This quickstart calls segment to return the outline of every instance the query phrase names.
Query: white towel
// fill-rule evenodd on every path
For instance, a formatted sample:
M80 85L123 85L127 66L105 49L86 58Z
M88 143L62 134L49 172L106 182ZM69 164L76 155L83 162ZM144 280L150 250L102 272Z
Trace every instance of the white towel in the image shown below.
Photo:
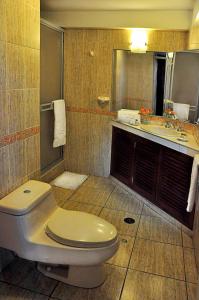
M73 190L78 188L88 177L87 175L78 174L70 172L65 171L65 172L56 178L51 182L51 184L62 188L69 189L73 189Z
M55 120L54 127L54 136L53 147L55 148L66 144L66 120L65 105L65 101L61 99L59 100L57 100L53 101L54 107L54 116Z
M133 121L138 120L140 124L140 117L139 110L132 110L122 109L117 112L117 120L122 122L129 123L131 122L129 121Z
M195 201L197 186L198 177L199 159L199 154L198 154L194 156L193 166L192 167L191 180L189 192L188 199L187 212L191 212L193 209Z
M189 104L177 103L173 103L173 109L177 116L179 120L186 121L188 120L189 116L190 105Z

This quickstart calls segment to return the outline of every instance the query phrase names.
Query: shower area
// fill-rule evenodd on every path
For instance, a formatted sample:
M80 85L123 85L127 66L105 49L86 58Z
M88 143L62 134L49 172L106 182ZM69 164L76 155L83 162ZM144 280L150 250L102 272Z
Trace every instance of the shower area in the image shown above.
M63 54L64 32L61 28L58 28L42 20L41 23L41 51L40 76L41 80L40 85L40 108L41 130L40 140L41 146L41 172L44 173L54 166L63 159L63 146L53 148L54 131L54 119L53 100L62 99L63 97Z

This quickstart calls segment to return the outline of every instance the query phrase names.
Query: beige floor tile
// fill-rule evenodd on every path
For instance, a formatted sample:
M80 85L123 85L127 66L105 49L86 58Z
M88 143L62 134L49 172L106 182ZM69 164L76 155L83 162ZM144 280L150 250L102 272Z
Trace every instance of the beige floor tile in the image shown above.
M155 217L145 216L141 215L138 231L138 237L166 243L168 243L178 245L182 245L182 241L181 230L179 229L175 226L164 219L160 217Z
M161 215L156 212L146 205L144 205L142 211L142 215L154 217L161 217Z
M196 263L195 258L194 249L188 248L184 248L184 261L185 265L186 281L193 283L197 283L197 274Z
M136 235L140 217L139 215L135 215L131 213L122 211L108 209L104 207L99 216L111 223L116 227L119 234L122 234L129 235L132 237L134 237ZM126 217L130 217L134 219L135 221L136 222L132 224L128 224L124 222L124 218L128 218Z
M49 278L45 276L36 269L36 264L33 262L27 261L23 259L18 258L14 261L3 270L4 271L0 273L0 280L4 281L8 283L17 285L18 286L29 290L47 295L50 295L57 283L57 281Z
M111 192L103 189L101 189L90 187L85 186L85 187L82 185L79 190L78 189L70 199L79 202L84 203L101 206L104 206Z
M0 285L0 299L3 300L15 300L13 299L22 300L48 300L48 297L35 293L29 291L24 289L6 284L1 282Z
M131 195L125 192L119 192L114 190L107 202L105 206L106 207L110 209L114 209L124 211L130 212L134 214L141 214L142 209L143 205L142 202L137 199Z
M92 187L102 189L111 192L114 190L115 186L115 185L111 180L110 178L101 177L95 176L89 176L88 178L83 184L84 187Z
M63 208L67 210L71 210L87 212L92 214L99 215L102 208L101 206L96 206L89 204L82 203L75 201L71 200L67 200L62 207Z
M182 247L174 245L166 244L158 242L136 238L130 262L130 268L137 270L164 276L169 277L176 279L185 280L184 268L183 257L183 251Z
M65 189L58 187L54 186L52 187L53 189L53 193L56 201L59 206L62 206L65 202L74 192L73 190Z
M134 243L135 238L133 238L129 236L123 235L121 235L119 236L120 244L119 248L117 252L108 262L108 263L119 266L124 267L128 267Z
M182 231L183 246L185 247L192 248L193 248L193 241L192 237L188 234L186 232Z
M196 284L188 283L187 284L187 290L188 296L188 300L197 300L197 286Z
M143 215L154 217L160 217L166 220L170 223L174 225L180 229L181 229L181 225L177 220L172 217L156 206L154 204L150 203L148 205L144 205L143 207L142 214Z
M86 289L78 288L66 285L62 283L59 283L52 296L56 298L56 299L65 300L115 300L119 300L126 273L126 269L106 264L107 279L106 280L103 285L97 288L91 289Z
M145 273L132 270L128 270L122 295L120 300L179 300L186 300L187 298L185 282L159 276Z

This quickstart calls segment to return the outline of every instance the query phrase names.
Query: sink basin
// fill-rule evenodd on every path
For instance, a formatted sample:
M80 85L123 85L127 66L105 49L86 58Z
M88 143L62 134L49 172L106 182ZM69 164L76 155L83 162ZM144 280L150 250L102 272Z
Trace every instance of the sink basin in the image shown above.
M145 125L143 124L139 127L144 130L160 136L173 137L179 137L180 134L175 129L171 128L165 128L164 126L156 125Z

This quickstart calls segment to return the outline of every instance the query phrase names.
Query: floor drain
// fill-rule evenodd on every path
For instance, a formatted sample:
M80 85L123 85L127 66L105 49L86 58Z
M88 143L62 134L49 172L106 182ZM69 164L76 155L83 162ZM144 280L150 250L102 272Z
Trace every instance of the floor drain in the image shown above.
M25 193L31 193L31 190L27 190L29 189L22 191Z
M123 243L127 243L128 241L125 239L121 239L122 244Z
M132 224L136 222L135 221L133 218L127 217L128 218L124 218L124 222L128 224Z

